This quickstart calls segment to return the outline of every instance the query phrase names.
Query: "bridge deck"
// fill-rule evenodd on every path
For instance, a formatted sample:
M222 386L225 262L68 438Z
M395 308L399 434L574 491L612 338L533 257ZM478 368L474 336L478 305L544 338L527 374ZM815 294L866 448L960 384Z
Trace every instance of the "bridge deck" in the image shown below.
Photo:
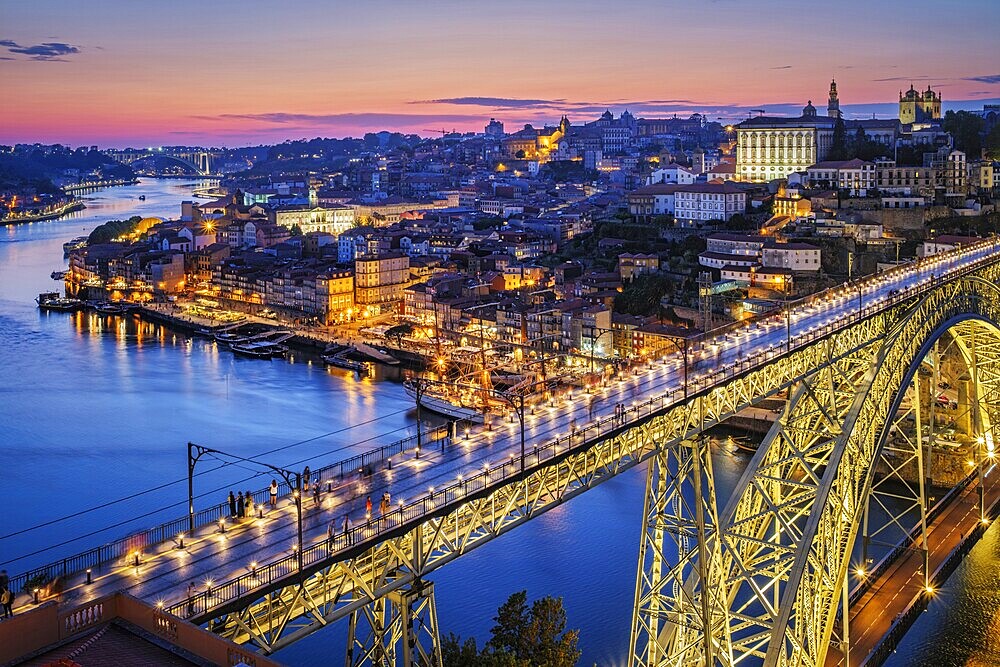
M638 375L621 378L596 394L593 404L580 392L525 418L529 455L534 444L547 442L600 421L604 433L618 403L630 406L651 396L662 395L674 401L686 382L693 384L725 369L745 368L748 363L762 363L784 349L790 331L792 342L831 326L847 325L862 310L879 309L928 287L934 276L963 271L996 252L999 244L992 241L947 257L934 257L812 298L791 308L790 315L773 315L703 340L688 352L688 374L684 370L684 357L678 352L643 368ZM144 552L139 567L119 563L103 567L88 586L82 573L68 578L65 594L71 602L82 602L122 589L150 601L176 605L186 600L188 583L194 581L198 592L204 591L209 580L217 582L245 574L253 561L262 564L288 556L296 542L294 505L285 497L274 511L266 507L264 519L249 519L237 526L227 525L225 534L209 526L187 537L184 550L169 544ZM394 463L392 471L381 470L364 482L353 482L326 496L321 507L313 508L311 498L304 499L304 543L307 547L325 540L331 520L339 527L345 513L350 515L356 540L377 542L376 525L365 527L365 496L371 496L376 516L382 491L391 491L394 505L422 498L433 507L435 500L428 487L444 487L465 475L519 454L519 428L515 419L488 432L477 426L467 439L461 432L443 451L425 451L419 460L412 457ZM333 554L348 550L339 539ZM31 602L21 595L16 605L23 607ZM628 422L639 417L636 410L625 415ZM398 526L377 524L379 530L393 530Z

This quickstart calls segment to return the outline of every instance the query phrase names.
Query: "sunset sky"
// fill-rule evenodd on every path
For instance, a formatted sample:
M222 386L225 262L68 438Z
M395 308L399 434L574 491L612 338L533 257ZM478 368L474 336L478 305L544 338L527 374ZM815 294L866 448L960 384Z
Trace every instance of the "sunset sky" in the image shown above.
M480 130L491 116L504 121L509 132L524 123L556 122L564 112L575 122L588 121L607 108L650 118L702 112L728 121L746 117L747 109L764 108L770 113L794 113L809 99L823 111L831 77L838 81L842 108L849 117L896 116L898 90L931 85L944 96L945 108L977 108L1000 101L1000 0L878 0L809 3L798 0L578 0L305 2L81 0L0 1L0 143L35 142L109 146L183 144L235 146L317 136L346 136L386 129L430 135L436 129Z

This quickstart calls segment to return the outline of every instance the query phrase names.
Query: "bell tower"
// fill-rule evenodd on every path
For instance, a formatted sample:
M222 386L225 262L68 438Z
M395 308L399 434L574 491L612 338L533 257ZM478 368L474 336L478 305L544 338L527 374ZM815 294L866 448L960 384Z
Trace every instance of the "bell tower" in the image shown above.
M842 115L839 106L839 102L836 81L832 80L830 85L828 105L828 116L832 118L841 118Z

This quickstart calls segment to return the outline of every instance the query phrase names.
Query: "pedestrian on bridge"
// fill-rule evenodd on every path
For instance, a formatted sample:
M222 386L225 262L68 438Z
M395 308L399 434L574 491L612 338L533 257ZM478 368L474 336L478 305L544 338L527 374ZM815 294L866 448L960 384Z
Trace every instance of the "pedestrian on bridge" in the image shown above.
M366 516L370 519L372 512L373 503L369 495L366 500Z
M245 494L245 514L247 518L254 518L254 508L255 504L251 493L248 489Z
M230 491L228 496L228 500L231 518L236 518L237 514L237 508L236 499L232 491Z
M348 545L352 544L351 523L348 514L345 514L343 520L343 531L345 539Z
M12 609L12 605L14 598L14 594L9 588L9 584L5 584L0 590L0 606L2 606L4 618L11 618L13 614Z
M319 508L321 505L321 480L317 479L313 487L313 492L312 494L314 507Z
M193 616L195 612L195 602L194 597L196 592L195 587L194 581L190 581L187 588L188 608L187 606L188 617Z
M278 489L278 483L273 478L269 489L270 495L270 505L271 509L276 508L277 503Z
M246 507L244 497L242 492L239 492L236 503L237 511L237 518L241 519L245 518L245 511Z

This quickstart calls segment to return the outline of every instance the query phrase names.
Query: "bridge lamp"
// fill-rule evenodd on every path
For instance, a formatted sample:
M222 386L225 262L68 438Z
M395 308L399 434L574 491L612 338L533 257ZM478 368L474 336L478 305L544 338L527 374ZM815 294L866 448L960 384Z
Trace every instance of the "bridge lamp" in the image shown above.
M161 599L156 602L156 606L158 610L163 610L165 605L164 601Z
M864 568L864 567L859 566L856 570L856 575L859 577L863 578L866 576L866 572Z
M931 586L929 585L925 587L925 591L928 595L932 595L935 591L935 589Z
M213 584L213 580L211 579L205 580L206 592L207 597L213 597L213 592L212 588Z
M257 563L254 561L255 562L251 562L250 567L251 576L255 579L257 578Z

